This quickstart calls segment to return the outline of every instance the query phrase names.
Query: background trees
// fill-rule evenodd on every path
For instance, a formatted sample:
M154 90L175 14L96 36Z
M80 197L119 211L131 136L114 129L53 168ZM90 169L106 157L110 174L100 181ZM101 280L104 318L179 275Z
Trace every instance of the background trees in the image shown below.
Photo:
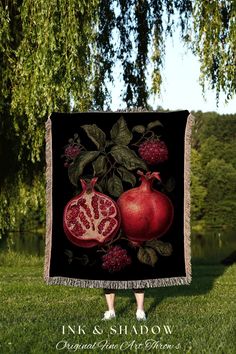
M236 91L235 72L235 47L236 39L234 2L225 0L177 0L173 1L167 0L93 0L89 1L77 0L2 0L0 4L0 74L1 80L0 103L0 159L1 165L0 186L0 232L16 226L19 227L25 219L44 214L44 123L52 111L65 111L109 108L110 97L109 84L114 80L113 69L115 63L119 62L122 68L123 91L122 96L128 107L148 107L148 96L159 93L161 82L161 70L164 60L166 35L171 35L176 26L180 26L182 38L199 57L201 64L202 84L209 82L212 88L216 88L217 96L222 90L230 99ZM34 213L29 214L29 207Z
M1 65L0 69L1 77L0 106L0 151L1 171L0 184L1 188L0 197L0 229L2 233L15 227L21 228L25 222L29 223L31 219L44 219L45 210L44 155L44 144L45 122L52 111L71 111L72 98L77 110L86 110L92 107L92 83L95 75L94 64L94 47L96 32L98 1L91 1L87 2L74 0L66 1L50 1L13 0L0 2L0 55Z
M235 202L236 189L236 115L219 115L215 113L207 113L195 112L197 118L193 135L192 164L192 217L193 223L213 227L234 227L236 220L236 200Z

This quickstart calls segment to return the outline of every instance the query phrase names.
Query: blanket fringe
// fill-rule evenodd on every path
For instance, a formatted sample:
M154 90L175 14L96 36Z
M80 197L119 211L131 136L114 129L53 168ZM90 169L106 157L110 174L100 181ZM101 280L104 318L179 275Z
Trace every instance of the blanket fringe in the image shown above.
M184 244L185 262L186 280L189 285L192 279L191 258L191 216L190 218L191 212L191 198L190 193L191 171L191 137L193 124L195 119L193 115L189 114L187 121L185 133L185 145L184 168Z
M185 132L184 170L184 243L185 265L185 271L186 275L182 277L163 278L155 279L129 280L117 280L101 280L81 279L56 276L50 277L50 269L52 245L52 226L53 222L52 203L52 180L53 176L52 165L52 143L51 120L49 117L46 123L46 161L47 165L46 170L46 206L47 208L46 223L45 260L44 265L44 280L49 285L58 285L75 286L83 288L97 288L120 289L143 288L149 288L182 285L186 285L190 284L192 279L191 260L191 243L190 236L191 232L190 221L190 178L191 142L191 137L192 127L195 119L192 114L188 114ZM143 111L141 108L137 111Z
M51 125L51 121L50 116L45 124L46 130L46 211L47 209L46 218L46 232L45 247L44 270L44 280L48 283L52 279L49 274L50 270L51 257L52 239L52 224L53 220L52 205L52 152L52 138Z
M79 279L75 278L59 277L55 277L50 277L46 280L48 285L56 285L77 286L83 288L97 288L120 289L144 288L166 287L167 286L184 285L188 285L192 279L188 277L178 277L158 279L131 280L124 281L102 280Z

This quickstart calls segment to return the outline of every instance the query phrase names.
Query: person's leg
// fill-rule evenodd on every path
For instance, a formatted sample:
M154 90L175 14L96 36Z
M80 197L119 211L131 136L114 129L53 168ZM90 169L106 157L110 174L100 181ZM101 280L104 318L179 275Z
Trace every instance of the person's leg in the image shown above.
M136 300L137 306L137 310L140 310L144 311L144 292L134 292L134 293Z
M115 310L115 293L105 293L106 303L107 301L107 306L109 311L114 310Z
M103 320L109 320L115 317L115 308L114 310L115 304L115 290L113 289L104 289L105 299L106 297L106 301L108 308L108 312L107 310L104 314Z
M144 289L133 289L134 294L136 299L137 307L136 316L137 320L146 320L146 315L144 309Z

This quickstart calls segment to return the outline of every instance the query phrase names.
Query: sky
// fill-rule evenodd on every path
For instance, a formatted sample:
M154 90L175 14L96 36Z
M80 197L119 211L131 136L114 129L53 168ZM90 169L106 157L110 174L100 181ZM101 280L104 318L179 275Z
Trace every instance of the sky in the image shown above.
M219 103L217 108L215 91L206 89L205 100L202 93L202 89L199 83L200 69L200 64L197 58L188 50L182 44L177 32L173 37L166 40L166 53L164 67L162 71L162 80L163 78L160 97L156 97L155 100L150 100L151 105L155 110L159 105L164 109L176 110L181 109L186 109L190 111L196 111L200 110L204 112L213 111L222 114L236 113L236 96L226 104L225 101L225 96L221 92ZM113 89L111 110L121 109L124 108L119 98L119 94L121 87L116 80L116 87Z

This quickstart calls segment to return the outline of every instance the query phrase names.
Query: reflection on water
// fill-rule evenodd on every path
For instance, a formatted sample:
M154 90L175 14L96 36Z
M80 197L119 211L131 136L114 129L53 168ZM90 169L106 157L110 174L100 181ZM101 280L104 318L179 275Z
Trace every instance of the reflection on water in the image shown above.
M196 234L192 233L191 238L191 249L192 259L198 261L200 260L206 262L219 262L226 257L236 249L236 231L227 232L221 231L210 231L200 234ZM0 240L0 248L5 250L9 250L16 251L21 253L39 256L44 256L44 249L45 239L44 234L35 232L36 233L20 233L16 232L14 233L10 233L8 237Z
M233 252L236 248L236 231L225 232L223 231L215 231L208 232L210 231L200 234L191 234L191 248L192 256L193 260L198 260L200 259L206 262L219 262Z
M22 233L18 232L10 233L9 233L8 237L0 240L0 248L5 250L9 250L30 255L39 256L43 256L44 254L44 250L45 238L43 233L35 232L26 232Z

